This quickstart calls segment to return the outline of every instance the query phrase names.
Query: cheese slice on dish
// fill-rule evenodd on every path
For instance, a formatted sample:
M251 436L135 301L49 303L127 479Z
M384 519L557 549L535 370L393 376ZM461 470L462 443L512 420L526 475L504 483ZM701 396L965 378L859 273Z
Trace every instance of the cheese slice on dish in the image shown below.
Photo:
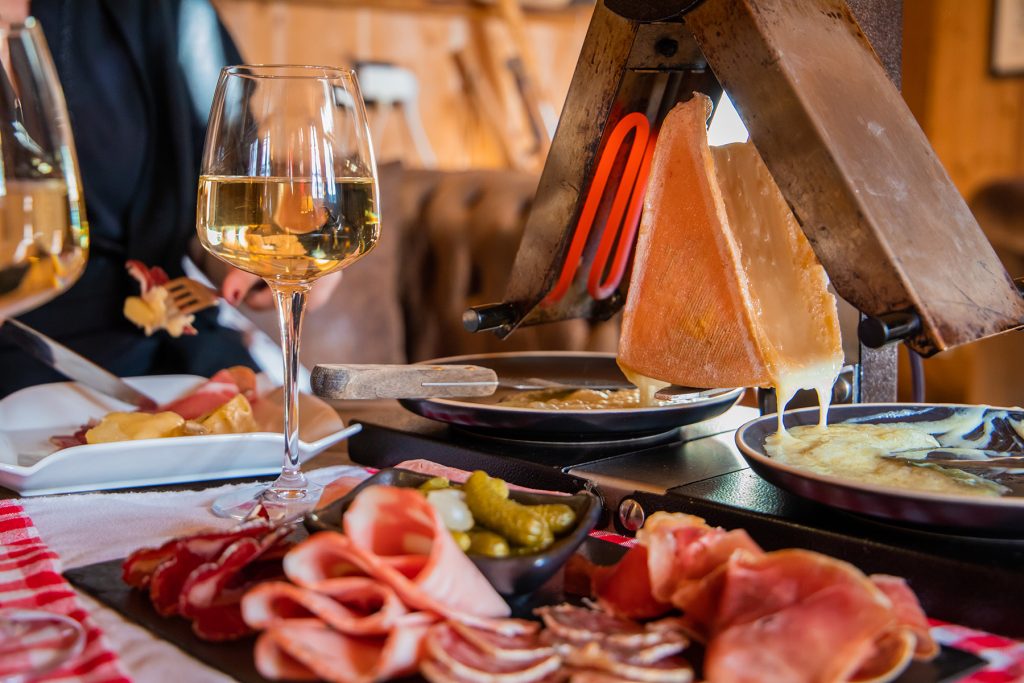
M836 300L827 289L827 276L763 161L749 142L711 149L707 142L706 125L712 102L696 92L690 101L677 105L666 117L655 149L623 322L618 355L620 365L636 382L648 378L679 385L705 388L751 386L776 387L781 407L801 388L816 389L825 406L843 361Z

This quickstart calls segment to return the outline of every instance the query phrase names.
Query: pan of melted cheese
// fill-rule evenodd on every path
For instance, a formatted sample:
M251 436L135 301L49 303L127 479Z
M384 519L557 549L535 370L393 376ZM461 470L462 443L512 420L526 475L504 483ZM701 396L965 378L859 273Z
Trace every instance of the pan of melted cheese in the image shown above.
M983 530L985 534L1024 536L1024 473L971 467L966 462L960 467L923 466L882 456L905 450L935 448L972 448L1024 454L1024 411L1018 409L931 404L857 404L831 407L827 429L817 424L817 408L785 412L786 430L778 431L775 415L761 417L743 426L736 434L736 444L752 468L765 479L793 493L838 508L887 519L948 528Z

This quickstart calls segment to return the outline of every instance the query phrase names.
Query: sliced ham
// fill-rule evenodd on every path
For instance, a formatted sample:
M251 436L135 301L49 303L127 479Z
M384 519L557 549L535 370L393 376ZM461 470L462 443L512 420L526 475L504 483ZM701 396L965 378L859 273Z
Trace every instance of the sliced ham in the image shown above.
M443 525L435 510L418 491L377 485L364 491L355 499L344 517L345 535L328 532L317 534L298 546L285 559L285 569L290 579L298 585L316 589L326 580L353 573L353 568L390 586L407 606L430 611L453 619L507 617L509 607L457 545Z
M710 527L701 518L681 513L654 513L637 535L640 544L647 549L649 578L653 597L659 601L668 602L686 612L693 597L699 592L701 581L729 559L734 553L741 552L757 556L764 553L744 530L725 531L721 528Z
M158 410L174 412L187 420L195 420L213 412L239 394L243 394L250 403L257 401L257 387L255 371L243 366L236 366L218 372L207 381L186 395L159 407Z
M876 574L870 576L870 580L888 597L892 604L899 626L907 629L915 636L916 642L914 650L915 659L928 660L938 655L940 649L938 643L932 638L927 618L916 596L910 588L905 579L893 576Z
M318 619L292 619L275 622L259 636L254 654L257 669L264 677L272 679L293 678L299 680L323 680L335 683L373 683L414 673L418 668L423 640L431 623L428 619L419 618L398 623L385 637L356 637L344 634L330 627Z
M250 590L242 600L242 614L246 624L255 629L263 629L280 620L315 617L342 633L359 636L372 635L386 635L408 611L391 588L370 577L351 576L334 579L317 591L282 582L264 583Z
M443 465L424 459L414 459L401 462L393 467L403 469L434 477L446 477L450 482L463 483L469 478L472 472ZM571 495L564 492L539 489L521 486L506 482L507 487L511 490L533 493L540 493L550 495Z

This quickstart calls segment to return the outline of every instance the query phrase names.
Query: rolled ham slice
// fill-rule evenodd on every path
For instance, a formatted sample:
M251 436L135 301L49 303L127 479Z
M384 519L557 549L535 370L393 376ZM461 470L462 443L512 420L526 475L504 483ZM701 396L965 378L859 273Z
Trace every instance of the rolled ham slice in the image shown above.
M254 652L256 668L264 677L274 680L323 680L338 683L373 683L414 673L418 668L423 640L432 622L429 615L416 614L407 616L383 637L356 637L341 633L318 619L291 619L275 622L259 636Z
M370 577L351 576L338 578L325 583L319 592L282 582L271 582L262 584L249 591L242 600L242 615L247 624L255 629L264 629L281 620L301 618L317 618L341 633L355 636L386 635L408 611L391 588Z
M434 509L418 491L386 486L375 486L365 490L354 500L343 520L345 535L327 532L317 534L295 548L285 559L285 572L295 584L316 590L328 589L328 581L341 576L363 573L391 587L406 606L432 612L454 620L473 621L473 617L493 618L509 616L509 607L454 541Z

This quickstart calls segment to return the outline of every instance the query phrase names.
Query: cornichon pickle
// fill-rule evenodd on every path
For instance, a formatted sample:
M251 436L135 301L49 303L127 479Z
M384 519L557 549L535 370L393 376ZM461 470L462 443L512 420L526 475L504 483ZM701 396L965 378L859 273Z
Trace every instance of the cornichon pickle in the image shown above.
M475 471L464 484L463 490L466 496L466 502L475 520L480 524L504 536L512 544L537 550L545 548L553 542L553 535L545 519L530 507L502 497L502 489L507 496L507 487L502 480L492 478L482 471Z
M418 487L421 492L425 493L436 490L440 490L450 488L450 483L448 479L444 477L439 476L437 477L433 477L424 482Z
M576 515L573 509L567 504L542 504L529 506L530 509L540 514L547 523L553 534L560 535L572 529L576 523Z
M466 534L469 540L469 546L466 552L492 557L507 557L510 553L509 545L505 538L491 531L474 529L470 531Z
M466 532L458 531L449 531L456 542L460 549L466 552L470 550L472 541L470 537Z

